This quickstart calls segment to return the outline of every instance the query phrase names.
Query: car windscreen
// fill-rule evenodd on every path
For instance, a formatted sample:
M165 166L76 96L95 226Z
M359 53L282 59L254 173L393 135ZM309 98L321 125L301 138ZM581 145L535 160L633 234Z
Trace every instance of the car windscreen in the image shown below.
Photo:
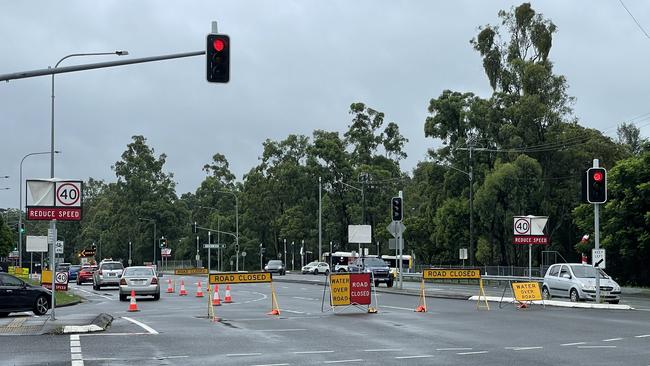
M136 276L153 276L154 274L153 269L149 268L127 268L124 273L124 276L129 276L127 277Z
M596 278L596 273L597 273L595 268L590 266L574 265L571 268L575 276L579 278ZM605 273L605 272L600 269L598 269L601 278L609 278Z
M102 264L102 270L122 270L123 268L122 264L120 263L104 263L106 264Z
M278 260L271 260L273 261L269 261L268 264L270 266L278 266L282 265L282 261Z
M387 265L383 260L376 258L366 258L364 259L364 263L366 266L381 267L386 267Z
M73 270L76 271L80 270L81 266L77 265L72 265L71 267L70 265L70 270L73 271Z
M307 266L317 266L318 264L318 262L314 262L316 261L312 262L311 262L306 265Z

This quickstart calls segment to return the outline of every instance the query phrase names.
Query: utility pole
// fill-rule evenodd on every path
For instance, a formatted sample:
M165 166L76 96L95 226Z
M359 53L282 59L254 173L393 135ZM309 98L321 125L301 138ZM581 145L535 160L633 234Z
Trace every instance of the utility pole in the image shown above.
M318 223L318 251L319 261L322 260L322 186L321 177L319 177L319 202ZM330 255L331 257L331 252Z

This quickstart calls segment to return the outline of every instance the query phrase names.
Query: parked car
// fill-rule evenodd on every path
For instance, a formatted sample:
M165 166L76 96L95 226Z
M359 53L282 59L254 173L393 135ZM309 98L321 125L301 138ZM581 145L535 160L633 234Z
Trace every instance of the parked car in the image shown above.
M93 282L93 275L96 270L97 270L97 266L92 266L88 266L82 267L77 276L76 281L77 285L81 285L84 283Z
M160 300L160 287L158 277L156 273L152 267L138 266L134 266L125 268L119 282L119 295L120 301L126 301L134 290L136 296L142 295L153 296L154 300Z
M334 271L337 272L347 272L348 270L348 265L346 264L336 264L334 268Z
M325 262L319 262L315 261L310 263L309 263L303 267L302 268L302 274L313 273L311 274L317 275L321 273L328 275L330 271L330 269L329 265Z
M265 267L264 266L265 271L272 273L277 273L280 275L285 275L286 273L286 269L283 264L284 263L280 260L270 260Z
M72 281L77 279L79 271L80 271L81 267L81 265L71 265L68 270L69 277L69 281Z
M593 266L586 264L556 264L549 267L544 277L544 281L542 287L542 294L544 299L550 299L554 297L560 297L569 298L573 303L582 300L595 300L596 296L596 276L600 275L600 294L602 299L612 304L617 304L620 300L621 289L619 285L601 269L594 268Z
M100 263L97 270L93 274L93 289L100 290L102 286L119 286L121 276L124 268L121 262L109 260L105 260Z
M67 263L63 262L62 263L58 263L55 268L56 271L59 272L68 272L71 265L71 263Z
M8 316L12 312L32 311L37 315L44 315L50 307L51 291L39 286L34 286L29 284L14 276L4 273L0 273L0 318Z
M386 283L387 287L393 287L393 276L390 272L388 264L381 259L374 257L364 257L356 260L348 265L348 271L352 273L368 272L372 272L375 286L376 287L381 283Z

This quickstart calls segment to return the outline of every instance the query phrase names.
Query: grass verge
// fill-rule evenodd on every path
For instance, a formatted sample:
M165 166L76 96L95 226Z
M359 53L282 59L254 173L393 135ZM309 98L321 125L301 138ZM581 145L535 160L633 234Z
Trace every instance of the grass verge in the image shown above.
M81 297L69 291L56 291L55 296L56 306L64 306L68 304L75 303L81 301ZM25 281L35 286L40 286L39 282L35 280L30 279Z

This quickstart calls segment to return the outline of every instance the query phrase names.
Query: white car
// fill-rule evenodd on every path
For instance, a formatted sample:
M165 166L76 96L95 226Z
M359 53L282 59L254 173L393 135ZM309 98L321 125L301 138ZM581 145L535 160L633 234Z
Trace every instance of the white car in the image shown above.
M313 273L311 274L317 275L321 273L328 275L330 271L329 265L325 262L320 262L314 261L302 267L302 274Z
M590 265L586 264L554 264L547 270L542 287L542 294L545 299L550 299L554 297L562 297L569 298L573 303L582 300L595 300L596 295L595 282L597 274L600 278L600 295L603 300L613 304L618 304L620 299L621 289L619 285L601 269L597 269Z

